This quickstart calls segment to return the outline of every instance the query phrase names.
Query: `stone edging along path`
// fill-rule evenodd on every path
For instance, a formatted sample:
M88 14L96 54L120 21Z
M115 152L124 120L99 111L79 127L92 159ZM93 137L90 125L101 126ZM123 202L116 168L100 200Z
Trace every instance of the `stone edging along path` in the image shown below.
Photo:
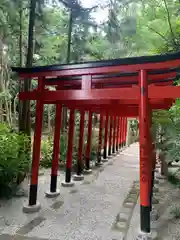
M132 185L131 189L125 199L121 207L121 209L119 213L117 214L116 219L113 226L113 230L117 230L123 233L123 239L126 239L127 231L128 231L129 223L130 223L133 212L134 209L137 203L137 201L139 197L139 181L134 181Z

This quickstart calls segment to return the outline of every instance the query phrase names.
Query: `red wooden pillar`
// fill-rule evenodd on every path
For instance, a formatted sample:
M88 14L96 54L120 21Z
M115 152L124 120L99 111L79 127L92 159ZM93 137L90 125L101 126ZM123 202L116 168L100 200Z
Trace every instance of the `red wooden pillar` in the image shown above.
M124 146L124 142L125 128L125 116L123 119L123 129L122 142L123 148Z
M92 111L89 111L88 126L88 136L87 141L86 152L85 167L85 172L91 172L90 165L90 160L91 150L91 146L92 130Z
M103 158L106 159L107 159L107 150L108 136L108 127L109 117L108 112L106 112L105 127L104 142L104 143Z
M116 135L115 146L115 150L117 153L118 149L118 138L119 132L118 134L119 126L119 118L117 115L116 120Z
M41 140L42 130L43 110L43 103L41 100L37 100L36 105L35 127L34 134L33 148L32 161L31 180L30 186L29 197L29 204L28 206L24 206L23 209L24 212L34 212L39 210L40 208L40 204L37 204L37 198L38 180L38 176L39 166L40 156ZM44 78L40 77L38 80L38 85L37 90L42 92L44 89Z
M115 148L116 134L116 116L113 116L113 148L112 152L115 153Z
M69 125L68 140L67 158L66 163L66 169L65 182L62 183L62 186L72 186L74 185L71 181L72 162L73 148L74 132L74 117L75 113L74 109L70 109Z
M51 175L50 192L46 192L46 196L49 197L55 197L59 195L60 193L58 189L57 191L57 181L58 165L59 161L60 143L60 132L61 128L62 114L62 105L58 103L56 105L55 128L54 131L54 137L53 154L52 164Z
M121 137L121 146L123 149L123 143L124 129L124 117L122 117L122 124Z
M122 117L120 117L120 121L119 130L119 149L121 149L121 142L122 128Z
M110 115L110 124L109 129L110 127L109 132L109 136L108 151L108 155L110 156L111 155L112 143L112 136L113 122L113 117L114 116Z
M124 146L126 146L126 142L127 132L127 117L125 118L124 131Z
M120 117L118 117L117 120L117 130L116 143L116 150L118 153L119 145L119 138L120 124Z
M124 124L123 137L123 147L125 147L125 142L126 128L126 118L124 116Z
M148 108L148 90L147 73L145 70L141 70L139 74L140 95L139 114L140 137L140 201L141 209L140 213L141 219L141 231L147 233L151 232L150 231L150 196L149 198L150 193L149 188L150 190L149 184L150 186L150 177L151 179L149 168L149 158L148 153L149 155L148 146L149 133L148 124L148 113L149 115Z
M84 135L84 127L85 115L85 111L81 111L80 114L80 125L79 140L78 158L77 163L77 174L78 175L73 179L75 180L78 178L76 177L78 176L82 176L83 167L82 160L83 149Z
M104 118L103 113L100 113L100 117L99 130L99 137L98 148L97 157L97 161L96 165L101 165L101 156L102 142L102 138L103 124Z

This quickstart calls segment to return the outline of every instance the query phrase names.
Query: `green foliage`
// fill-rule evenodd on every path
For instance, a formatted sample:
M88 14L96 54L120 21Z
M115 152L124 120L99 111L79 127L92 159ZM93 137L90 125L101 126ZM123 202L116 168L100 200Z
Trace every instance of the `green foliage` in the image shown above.
M178 100L176 103L172 108L171 106L170 110L164 111L158 111L153 113L153 127L152 131L153 135L153 138L156 139L156 146L157 148L162 150L166 155L166 161L169 163L175 161L180 161L179 145L180 141L180 113L178 104Z
M178 173L169 173L168 176L168 180L171 184L176 186L180 188L180 180L177 176L176 174Z
M178 206L173 206L170 211L171 215L176 219L180 219L180 206L176 205Z
M41 142L41 153L40 164L41 166L46 168L51 167L52 161L53 145L53 140L51 136L48 136L48 138L44 140L44 138Z
M65 134L61 135L60 142L60 164L64 164L66 160L67 146L67 141L68 137L67 133L63 133Z
M30 162L29 163L26 147L28 139L23 135L19 134L15 132L7 126L3 124L0 124L0 197L5 197L9 196L14 193L19 183L22 181L29 170L29 166Z
M53 138L52 136L48 136L48 138L42 140L41 143L41 156L40 165L45 168L48 168L52 166L53 148ZM64 165L66 160L67 144L67 134L62 134L60 140L60 146L59 163L60 165Z
M98 136L97 133L94 133L91 142L92 140L91 145L91 158L90 156L91 160L92 161L96 161L97 153L98 140Z
M53 149L53 138L52 136L48 136L48 137L43 139L41 142L41 158L40 163L41 167L47 168L51 167L52 163ZM67 145L68 135L65 131L65 133L61 134L60 143L59 163L60 168L62 165L64 168L66 161L67 149ZM79 147L78 144L79 136L79 132L80 131L76 130L74 138L73 151L73 163L72 161L73 166L75 166L78 159L78 151ZM97 153L98 135L94 133L91 142L91 161L95 161L96 159ZM84 159L85 159L85 155L87 140L85 137L83 152Z

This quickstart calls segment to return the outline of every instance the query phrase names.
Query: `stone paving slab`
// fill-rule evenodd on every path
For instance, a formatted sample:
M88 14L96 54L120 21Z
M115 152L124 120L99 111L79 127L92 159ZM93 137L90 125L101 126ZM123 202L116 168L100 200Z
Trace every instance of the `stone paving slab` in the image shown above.
M22 213L22 204L27 201L27 198L14 198L7 202L2 203L3 206L0 209L0 235L0 240L18 239L19 240L42 240L46 239L53 240L108 240L123 240L123 236L122 232L113 229L113 224L127 195L131 188L134 180L138 180L139 176L138 169L139 163L138 144L133 144L128 148L126 149L118 155L111 159L101 167L94 170L92 175L86 175L83 182L76 182L74 187L70 188L66 188L60 187L60 183L64 180L64 173L59 172L58 180L58 184L60 188L61 195L55 199L46 199L44 192L49 188L50 180L50 172L48 169L44 175L39 177L38 201L42 204L42 208L39 213L27 214ZM24 184L28 189L28 181Z

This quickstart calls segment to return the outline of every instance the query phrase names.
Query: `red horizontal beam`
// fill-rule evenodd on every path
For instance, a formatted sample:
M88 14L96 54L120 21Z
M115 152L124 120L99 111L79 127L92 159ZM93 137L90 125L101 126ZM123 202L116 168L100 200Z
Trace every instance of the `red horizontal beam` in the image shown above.
M106 114L106 113L108 109L109 114L113 114L121 116L126 116L126 114L131 114L138 115L138 108L126 108L118 106L115 109L112 105L110 109L109 106L105 107L98 107L88 106L84 107L80 106L75 106L67 105L68 108L72 108L76 109L80 111L82 110L86 111L90 110L97 113L102 113ZM154 110L164 109L165 110L170 108L170 106L164 105L158 104L160 105L155 105L150 107Z
M139 100L134 100L128 99L130 100L87 100L83 101L79 100L73 101L44 101L44 104L49 104L49 103L53 104L60 103L65 105L74 106L83 106L87 107L92 106L102 106L106 105L109 107L110 105L115 106L119 106L123 107L123 106L127 107L127 105L130 106L136 106L139 104ZM173 104L174 100L170 99L149 99L149 104L151 105L164 104L168 106L170 106Z
M121 107L113 108L113 105L110 109L109 107L104 108L100 108L89 106L91 107L76 107L75 109L80 111L84 110L85 111L91 110L93 112L98 114L103 113L105 116L107 111L107 109L110 115L114 115L124 117L122 116L131 117L135 117L139 116L139 111L138 107L133 109L134 108L125 108L127 109ZM165 110L169 109L169 107L164 105L155 105L157 106L152 106L152 109L155 110L163 109ZM73 107L74 109L74 106Z
M78 100L108 100L129 99L138 99L139 95L139 89L137 88L126 88L122 89L102 89L82 90L67 90L47 91L41 92L41 93L37 91L27 92L21 92L18 97L22 100L37 100L39 99L47 101L62 101L73 100L71 101Z
M81 101L90 100L139 100L140 96L140 92L139 87L131 87L133 88L113 89L102 89L80 90L67 90L47 91L41 92L41 93L37 91L29 92L21 92L18 97L22 100L33 100L56 101L74 101L81 100ZM180 98L180 86L149 86L149 90L148 94L149 98L156 99L173 99Z
M136 72L141 70L142 69L147 70L166 69L178 67L180 67L180 59L175 59L177 60L171 60L163 62L138 64L130 65L111 66L91 68L73 69L64 70L50 71L40 72L24 73L20 73L21 78L29 78L40 77L44 76L47 77L64 76L68 76L85 75L89 75L102 74L111 73L130 72Z
M172 99L180 98L180 86L152 86L150 87L149 88L149 98L156 98L163 99L167 98Z
M138 84L138 76L125 76L121 77L103 78L92 79L92 86L96 88L100 87L97 85L101 84L103 88L103 85L107 84L110 86L119 84L123 82L130 83L133 81L135 81L134 85L135 84ZM81 87L82 80L80 79L76 80L69 80L63 79L57 78L59 79L54 78L56 79L45 79L45 84L48 85L55 85L61 87L65 86ZM148 78L149 83L152 81L159 81L170 78L175 78L176 76L176 72L168 72L170 73L159 74L149 75ZM171 79L170 81L172 82Z

